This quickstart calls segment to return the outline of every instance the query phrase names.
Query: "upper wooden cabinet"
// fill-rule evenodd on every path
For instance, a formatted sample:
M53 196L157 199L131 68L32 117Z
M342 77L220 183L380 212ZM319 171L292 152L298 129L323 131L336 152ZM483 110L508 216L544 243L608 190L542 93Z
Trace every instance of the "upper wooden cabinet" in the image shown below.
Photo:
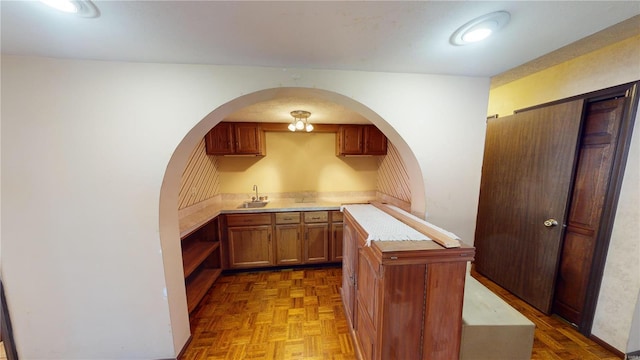
M338 156L357 155L387 155L387 139L383 133L373 125L341 125L338 130L336 144L336 153Z
M206 153L210 155L246 155L265 156L265 147L264 134L259 123L239 123L221 122L209 131L205 137Z

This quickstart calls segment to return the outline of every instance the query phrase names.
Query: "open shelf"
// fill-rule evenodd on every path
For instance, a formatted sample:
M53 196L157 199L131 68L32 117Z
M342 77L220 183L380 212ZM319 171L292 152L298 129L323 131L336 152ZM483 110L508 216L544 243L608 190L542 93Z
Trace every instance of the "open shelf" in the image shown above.
M211 286L220 275L222 271L221 269L203 269L196 274L186 285L186 289L188 312L190 313L194 310L210 288Z
M220 243L218 241L210 242L197 241L187 246L183 251L183 257L184 277L186 278L190 275L197 269L200 264L204 262L209 255L218 248Z

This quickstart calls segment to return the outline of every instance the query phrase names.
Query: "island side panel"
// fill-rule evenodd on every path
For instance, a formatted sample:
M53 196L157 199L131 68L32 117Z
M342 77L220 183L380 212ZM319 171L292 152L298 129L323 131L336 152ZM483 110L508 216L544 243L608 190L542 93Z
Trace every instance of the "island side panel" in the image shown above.
M423 352L422 359L440 360L459 359L462 328L462 311L466 266L466 262L440 262L428 264L426 271L426 285Z

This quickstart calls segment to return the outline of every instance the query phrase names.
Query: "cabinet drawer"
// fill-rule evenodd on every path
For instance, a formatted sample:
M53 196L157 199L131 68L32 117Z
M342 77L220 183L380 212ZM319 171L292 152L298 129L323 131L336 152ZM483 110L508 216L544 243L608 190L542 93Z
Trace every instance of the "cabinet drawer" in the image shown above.
M307 223L321 223L328 222L328 212L326 211L315 211L311 212L304 212L304 222Z
M331 211L331 221L334 222L343 222L343 213L339 211Z
M259 225L271 225L271 214L266 213L264 214L230 214L226 215L227 222L227 226L236 226Z
M287 212L285 213L276 213L275 216L275 223L278 224L296 224L300 222L300 213L298 212Z

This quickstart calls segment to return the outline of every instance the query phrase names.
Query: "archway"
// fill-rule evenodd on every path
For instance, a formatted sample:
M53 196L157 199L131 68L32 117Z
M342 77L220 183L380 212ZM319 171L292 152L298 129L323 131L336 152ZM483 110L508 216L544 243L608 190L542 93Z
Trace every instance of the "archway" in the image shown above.
M396 147L405 165L409 178L409 185L411 192L411 212L418 215L424 215L426 206L424 184L419 164L416 157L407 144L392 126L380 116L366 106L346 96L331 91L312 88L287 87L261 90L241 96L226 103L212 111L187 133L175 150L166 168L160 194L159 231L166 283L166 295L169 307L175 349L179 351L188 339L190 334L183 273L180 242L175 240L180 238L178 212L177 206L181 177L191 151L209 130L233 112L256 103L294 95L321 99L339 104L361 115L379 128Z

